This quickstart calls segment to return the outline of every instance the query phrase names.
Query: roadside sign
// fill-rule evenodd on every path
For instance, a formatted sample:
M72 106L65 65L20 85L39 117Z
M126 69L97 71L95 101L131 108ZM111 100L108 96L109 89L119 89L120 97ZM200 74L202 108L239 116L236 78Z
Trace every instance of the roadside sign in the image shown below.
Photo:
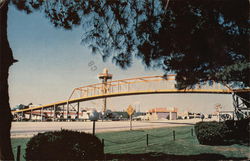
M129 106L127 109L127 112L130 117L134 112L135 111L133 107L130 105Z
M130 130L132 130L132 114L133 114L135 110L134 109L130 104L127 109L127 112L130 117Z

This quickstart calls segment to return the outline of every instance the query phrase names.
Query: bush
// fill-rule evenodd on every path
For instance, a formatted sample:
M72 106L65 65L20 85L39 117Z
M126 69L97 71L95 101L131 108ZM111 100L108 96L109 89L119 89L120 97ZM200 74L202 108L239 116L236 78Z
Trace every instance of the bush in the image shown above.
M57 131L41 133L31 138L27 144L26 153L26 160L99 160L103 159L104 155L104 149L102 144L100 140L95 136L86 133L66 130Z
M216 121L212 122L200 122L195 125L195 132L198 140L200 144L209 145L221 145L225 144L225 140L231 135L232 131L223 123L215 122Z
M246 119L239 120L233 121L235 120L229 120L225 121L225 123L227 126L232 132L231 138L229 139L247 140L245 141L249 140L250 133L250 129L249 125L250 127L249 121L250 123L250 118L246 118Z

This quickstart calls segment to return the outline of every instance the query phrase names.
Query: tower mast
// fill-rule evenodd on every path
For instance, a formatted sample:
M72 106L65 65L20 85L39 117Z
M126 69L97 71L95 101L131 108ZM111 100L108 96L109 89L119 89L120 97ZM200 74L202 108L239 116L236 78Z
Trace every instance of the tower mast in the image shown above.
M103 69L103 73L98 74L98 78L102 80L102 85L103 83L102 88L103 95L104 93L105 95L108 91L107 81L110 79L112 79L112 74L110 74L109 75L108 70L109 69L105 68ZM103 113L106 112L107 106L106 108L107 104L107 100L106 96L103 100L103 109L102 111Z

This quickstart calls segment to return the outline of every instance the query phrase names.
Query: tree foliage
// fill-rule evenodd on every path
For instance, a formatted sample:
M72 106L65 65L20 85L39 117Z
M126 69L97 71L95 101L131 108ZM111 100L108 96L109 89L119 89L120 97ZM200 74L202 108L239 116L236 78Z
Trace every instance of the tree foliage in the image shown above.
M16 5L18 9L31 13L35 10L43 10L47 18L57 27L62 27L66 29L70 29L75 26L83 25L83 33L82 42L90 47L93 53L100 53L104 61L111 56L113 62L123 68L130 67L134 58L140 58L146 67L150 67L163 69L167 73L176 73L179 84L179 88L184 88L211 79L217 82L236 83L236 85L249 86L249 71L250 67L249 58L249 0L138 0L73 0L75 1L59 0L44 1L42 0L12 0L12 3Z

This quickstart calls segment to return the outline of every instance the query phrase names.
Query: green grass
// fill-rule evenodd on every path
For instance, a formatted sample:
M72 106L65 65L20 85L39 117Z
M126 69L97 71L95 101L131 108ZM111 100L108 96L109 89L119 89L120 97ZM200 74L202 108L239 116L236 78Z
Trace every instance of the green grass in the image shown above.
M127 153L134 154L154 152L178 155L195 155L207 153L216 154L220 154L226 157L232 157L236 158L249 157L250 150L248 146L241 145L219 146L212 146L200 145L197 140L195 136L191 136L191 130L194 126L186 126L184 127L162 128L155 129L141 130L130 131L114 132L98 133L97 135L100 139L104 139L105 149L105 153L119 154L123 154ZM16 146L21 144L22 148L22 155L24 155L26 146L25 145L29 139L16 139L12 139L13 150L16 155ZM149 134L149 144L150 145L146 146L146 134ZM177 139L173 140L173 130L175 130L176 138Z
M25 160L24 159L23 155L25 155L26 144L29 140L29 138L13 138L11 139L12 143L12 147L15 158L16 158L17 150L17 146L20 145L21 147L21 160Z
M219 154L223 155L227 157L249 157L249 147L241 145L221 146L212 146L200 145L197 140L195 136L191 136L191 132L192 126L188 126L184 127L164 128L157 129L153 129L140 131L134 131L130 132L130 131L111 133L101 133L97 135L100 138L104 138L105 146L105 153L112 153L116 154L125 153L139 153L156 152L160 152L168 154L183 155L195 155L205 153L210 153ZM149 147L146 146L146 134L149 134ZM175 142L173 139L173 130L175 130L176 137ZM133 141L141 138L143 139L138 141L134 142ZM118 144L120 143L126 143L124 144ZM116 143L109 142L111 141Z

